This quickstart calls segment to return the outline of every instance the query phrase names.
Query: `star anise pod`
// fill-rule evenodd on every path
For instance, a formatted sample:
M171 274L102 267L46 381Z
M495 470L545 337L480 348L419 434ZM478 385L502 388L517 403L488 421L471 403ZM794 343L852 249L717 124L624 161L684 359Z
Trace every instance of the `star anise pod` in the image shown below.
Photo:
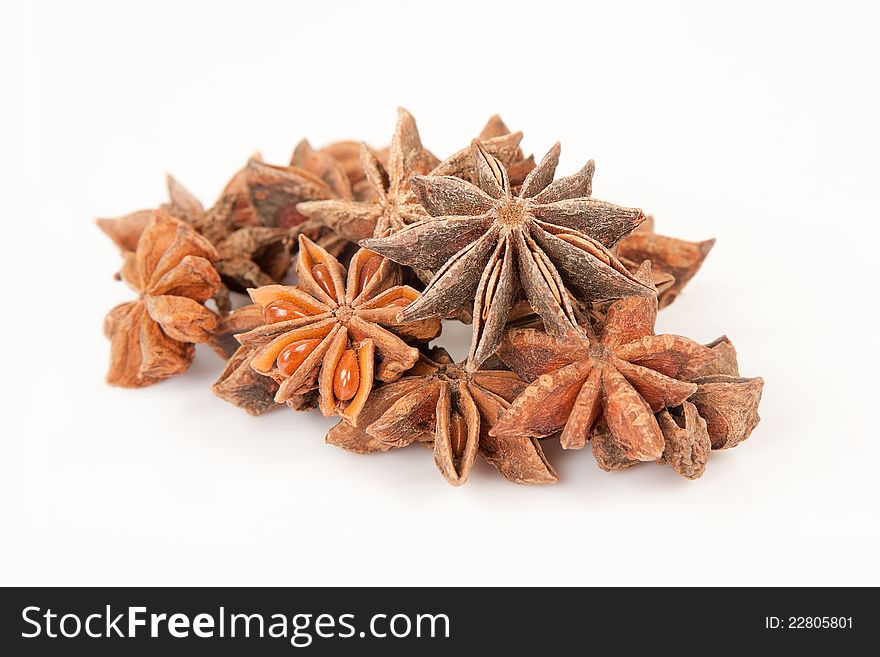
M690 479L699 478L704 472L710 450L733 447L748 437L760 419L757 412L764 380L757 378L748 379L739 376L735 349L725 335L705 346L713 352L713 359L701 366L691 380L697 384L697 391L679 407L663 409L656 416L665 440L664 453L657 463L667 463L679 474ZM627 457L605 427L600 426L593 434L591 441L593 452L600 467L609 471L629 468L639 462Z
M436 465L448 482L454 485L464 484L477 455L489 462L507 479L516 483L531 484L555 483L558 476L546 459L538 440L524 436L494 436L489 432L500 416L527 384L511 371L471 370L457 363L441 348L434 348L429 355L423 355L404 378L376 388L367 401L357 428L343 420L327 434L327 442L357 453L383 451L420 442L432 445Z
M213 246L190 227L160 210L156 211L140 237L135 254L126 260L122 273L124 280L140 295L138 300L118 305L105 317L104 332L111 341L110 365L107 378L110 384L126 387L143 387L182 372L190 366L195 354L194 344L209 341L217 324L217 316L202 304L213 295L220 284L220 278L212 263L218 258Z
M527 176L518 195L512 193L508 174L503 164L476 141L471 146L479 185L450 176L411 176L410 185L433 219L415 224L388 237L361 241L362 245L405 265L423 267L437 272L418 301L400 313L402 322L448 315L473 304L474 329L469 359L476 366L496 351L520 288L552 337L560 338L570 331L580 331L569 293L584 302L635 295L654 296L654 290L634 277L609 250L645 218L638 209L620 207L591 198L593 161L575 175L553 181L560 151L558 143Z
M361 145L360 156L365 177L372 190L372 197L365 201L351 201L341 200L306 202L298 206L299 211L354 242L376 236L383 236L430 217L409 188L409 176L414 173L473 177L472 159L468 151L461 151L441 162L423 147L415 120L409 112L400 107L395 132L388 152L386 165L365 143ZM517 152L521 134L508 134L487 141L485 148L509 161ZM422 269L417 263L413 268Z
M654 233L654 221L651 216L635 231L620 242L617 252L619 259L632 270L646 261L651 261L657 287L660 308L664 308L673 302L685 286L698 271L715 243L714 239L692 242ZM658 276L668 277L668 284L660 280Z
M728 449L736 446L747 439L760 420L758 410L764 383L761 377L748 378L740 376L735 348L725 335L707 345L715 355L714 359L701 368L691 379L697 386L697 391L690 399L707 423L707 430L713 449Z
M217 251L216 267L227 287L241 292L249 287L265 285L282 279L288 270L291 260L287 239L288 229L239 224L244 215L241 205L243 195L239 188L242 175L240 171L233 179L240 181L226 191L211 208L207 209L180 183L171 176L167 177L169 201L156 210L139 211L117 219L99 219L98 224L122 250L124 257L136 248L141 233L148 222L160 212L170 215L190 225L213 244ZM223 311L229 307L224 287L220 287L216 301Z
M610 308L600 335L592 335L591 327L585 326L585 332L571 332L561 343L545 332L533 329L513 329L507 333L498 351L502 361L531 383L492 430L495 436L548 436L562 429L561 444L565 449L583 448L601 415L621 454L630 460L651 461L659 459L664 454L665 440L654 414L665 408L679 406L697 390L697 385L686 381L714 357L711 350L689 339L675 335L655 335L653 331L657 310L656 297L629 297L615 302ZM636 274L640 280L650 282L650 266L647 262Z
M252 299L263 311L265 325L236 337L243 346L256 348L250 365L258 372L271 377L281 384L274 399L281 404L300 397L318 387L319 407L325 415L337 414L354 423L372 388L374 378L386 382L396 380L417 361L419 351L404 340L426 341L440 333L440 320L429 320L401 325L395 320L398 311L419 297L417 290L399 284L399 267L373 252L361 250L352 258L348 271L323 248L301 234L297 264L298 286L272 285L249 290Z

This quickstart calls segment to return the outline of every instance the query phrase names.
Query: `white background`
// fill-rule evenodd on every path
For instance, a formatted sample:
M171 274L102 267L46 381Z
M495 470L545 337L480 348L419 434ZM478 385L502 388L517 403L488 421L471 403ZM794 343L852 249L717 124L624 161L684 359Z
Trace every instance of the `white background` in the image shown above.
M873 3L487 3L441 1L432 3L36 2L27 9L2 9L3 132L2 305L2 531L0 584L473 584L879 584L877 300L878 12ZM329 419L285 410L256 419L212 396L209 386L221 369L220 359L203 349L189 374L144 390L111 389L103 383L109 347L100 329L105 312L132 294L112 278L119 256L92 221L163 202L165 171L171 172L208 204L253 150L282 163L302 136L316 145L347 137L382 145L389 140L400 104L416 115L425 144L442 157L464 146L493 112L526 134L524 147L540 156L558 139L563 143L562 174L596 158L595 196L655 214L660 232L690 239L719 238L716 247L684 295L659 317L658 332L677 332L704 342L726 333L739 349L742 373L766 378L761 424L742 447L712 455L704 478L692 483L652 464L614 475L598 470L590 453L546 448L562 479L556 487L517 487L481 463L463 489L447 486L424 448L359 458L322 443ZM442 340L459 356L465 354L469 328L452 326Z

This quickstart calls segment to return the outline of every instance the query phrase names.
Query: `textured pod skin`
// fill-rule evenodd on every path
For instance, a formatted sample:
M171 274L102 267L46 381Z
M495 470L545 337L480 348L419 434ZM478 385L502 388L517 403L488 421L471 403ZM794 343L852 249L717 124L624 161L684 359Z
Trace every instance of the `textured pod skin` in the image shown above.
M107 375L108 384L124 387L143 387L188 370L195 354L193 344L211 340L218 324L218 316L203 305L220 287L220 278L213 264L218 256L213 246L186 224L161 211L156 211L139 238L136 251L126 262L123 272L124 279L139 295L140 299L115 307L105 318L105 333L111 342L110 366Z
M401 321L450 316L472 307L475 328L469 357L470 367L477 367L496 351L520 291L543 322L545 329L558 339L570 331L579 332L578 319L570 299L572 295L584 302L628 296L654 296L654 289L636 278L609 250L633 230L645 219L640 210L620 207L591 198L593 162L574 175L553 181L560 151L558 143L526 177L516 193L505 165L476 140L471 151L474 162L475 183L450 175L410 175L410 187L431 218L398 230L388 236L361 241L361 245L409 267L423 267L437 272L427 285L421 299L401 312Z

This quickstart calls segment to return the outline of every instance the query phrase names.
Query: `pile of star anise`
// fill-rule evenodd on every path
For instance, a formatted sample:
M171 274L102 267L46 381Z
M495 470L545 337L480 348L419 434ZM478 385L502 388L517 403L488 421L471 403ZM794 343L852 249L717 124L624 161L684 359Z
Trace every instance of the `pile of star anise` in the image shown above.
M120 276L139 294L136 300L113 308L104 320L111 344L109 384L141 388L185 371L194 359L196 343L208 343L227 363L212 390L220 397L255 415L283 406L341 417L326 441L356 453L377 452L419 443L432 447L437 467L451 484L464 484L478 454L514 483L554 483L558 476L542 451L542 441L559 438L564 449L581 449L589 443L600 468L616 471L646 460L666 464L691 480L702 475L710 450L734 447L747 438L757 423L763 380L740 377L733 345L724 336L705 346L679 335L653 333L657 310L671 303L702 264L714 241L688 242L656 234L643 212L592 198L593 161L571 176L555 178L560 149L556 144L538 164L520 150L521 133L512 133L494 116L469 146L442 161L423 147L413 117L402 109L390 147L377 151L364 144L341 142L316 150L303 140L288 165L269 165L256 155L229 181L216 203L207 209L172 178L166 205L98 223L123 252ZM473 323L468 360L456 364L441 346L428 346L440 335L442 319ZM235 304L230 292L250 294L251 305ZM294 268L297 284L285 283Z

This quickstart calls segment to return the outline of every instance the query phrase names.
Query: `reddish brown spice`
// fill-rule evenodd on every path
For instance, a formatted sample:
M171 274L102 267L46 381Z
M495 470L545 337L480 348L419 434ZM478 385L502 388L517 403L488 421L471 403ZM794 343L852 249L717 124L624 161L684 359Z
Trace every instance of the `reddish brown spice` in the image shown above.
M357 352L353 349L347 349L343 354L333 376L333 391L334 395L338 400L347 401L353 398L357 392L360 384L359 370Z
M221 398L255 415L277 408L313 409L342 418L327 436L327 442L357 453L383 451L419 442L431 448L437 468L451 485L464 484L478 456L515 484L544 484L558 481L541 445L556 440L564 450L588 447L602 470L621 471L643 462L662 463L689 480L702 477L711 452L743 444L757 424L763 379L740 377L735 348L725 337L704 346L680 335L653 333L657 311L672 302L701 266L715 241L688 242L656 234L641 210L593 199L593 161L569 177L556 177L561 145L555 144L539 164L520 148L522 133L512 133L496 114L470 145L442 160L423 146L414 118L402 108L389 147L375 149L361 142L339 142L317 150L301 140L287 165L267 164L256 154L228 183L215 204L207 209L175 179L168 177L168 204L98 223L123 252L122 277L138 297L111 310L104 322L111 343L110 384L141 387L187 370L199 343L206 343L227 362L212 389ZM440 346L429 346L450 319L474 323L469 357L456 364ZM288 276L296 254L296 286L277 284ZM252 306L236 304L235 292L251 294Z
M378 271L384 259L383 257L376 255L368 259L361 270L356 290L356 294L360 294L366 287L369 282Z
M311 271L314 278L317 283L331 298L336 296L333 287L333 282L331 278L330 273L326 265L322 264L317 264L313 266Z
M286 300L278 300L267 305L263 312L266 324L281 322L306 317L314 313L292 301Z
M311 339L294 342L283 349L278 356L276 361L279 371L288 377L292 374L322 341L318 339Z

